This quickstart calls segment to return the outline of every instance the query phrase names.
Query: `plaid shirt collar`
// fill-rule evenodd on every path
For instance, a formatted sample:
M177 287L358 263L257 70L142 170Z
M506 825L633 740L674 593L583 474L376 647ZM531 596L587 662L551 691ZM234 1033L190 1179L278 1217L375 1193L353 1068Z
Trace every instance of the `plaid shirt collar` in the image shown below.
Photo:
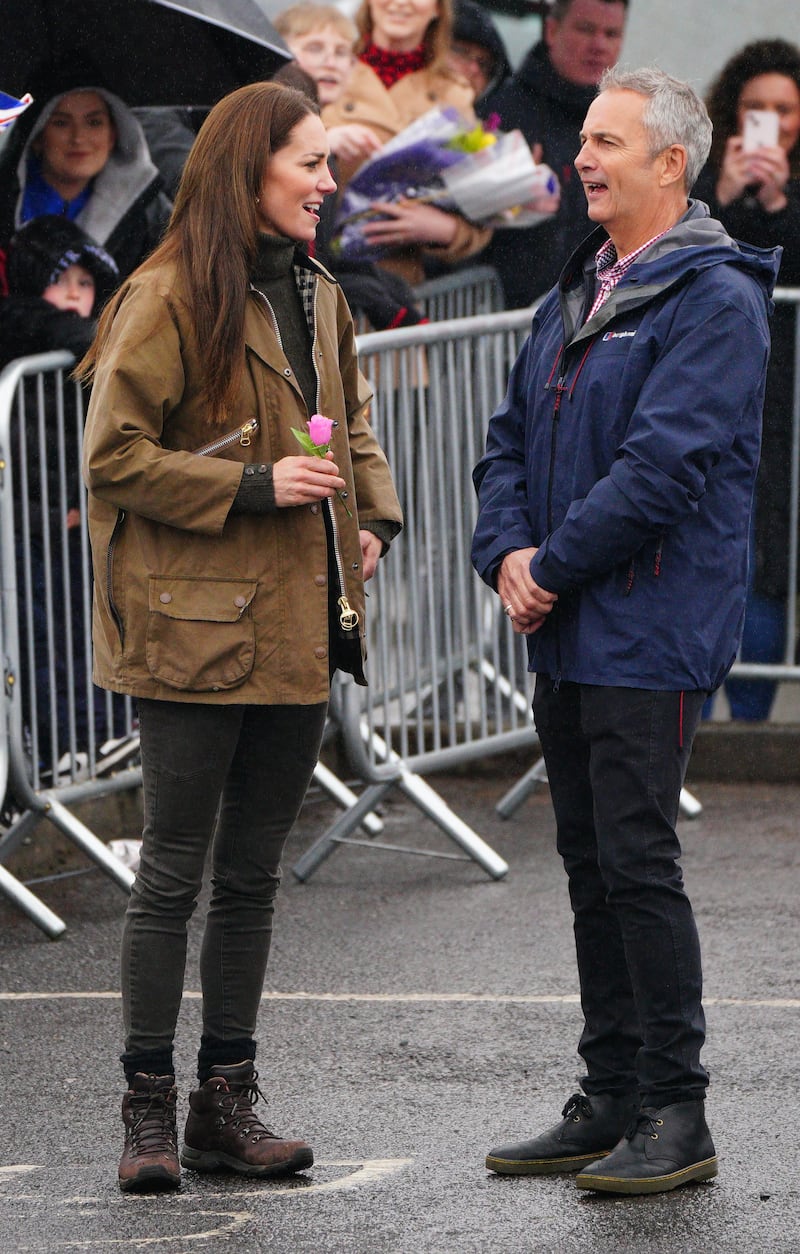
M600 309L616 286L643 252L664 235L667 231L662 231L622 258L618 258L615 246L610 238L604 242L598 250L595 257L598 287L592 307L587 317L587 321Z

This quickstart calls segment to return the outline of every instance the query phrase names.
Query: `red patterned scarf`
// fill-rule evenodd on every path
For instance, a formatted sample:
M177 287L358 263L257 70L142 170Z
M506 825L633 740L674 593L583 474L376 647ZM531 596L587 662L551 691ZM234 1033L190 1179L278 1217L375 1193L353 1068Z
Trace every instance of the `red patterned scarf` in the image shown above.
M360 56L360 60L372 68L387 89L406 75L424 68L425 62L425 53L422 45L408 52L397 52L377 47L374 43L369 43Z

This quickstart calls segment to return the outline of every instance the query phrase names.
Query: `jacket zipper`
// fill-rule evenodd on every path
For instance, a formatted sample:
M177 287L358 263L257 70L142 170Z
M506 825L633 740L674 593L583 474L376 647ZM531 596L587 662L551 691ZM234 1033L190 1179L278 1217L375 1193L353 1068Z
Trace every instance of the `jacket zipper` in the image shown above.
M556 384L551 429L551 445L548 478L547 503L547 531L549 536L553 529L553 491L558 434L562 399L566 390L566 374L562 373L559 377ZM556 656L556 674L553 681L553 692L559 692L561 677L561 645L559 624L557 616L554 621Z
M237 443L244 448L251 444L251 438L259 428L258 418L253 417L234 430L203 446L195 451L195 455L204 456L213 455Z
M337 599L340 613L340 624L343 630L352 630L358 625L359 615L349 604L342 560L339 545L338 528L331 500L326 498L324 505L327 509L331 523L334 555L339 582L340 595ZM316 408L319 413L321 397L321 381L317 364L316 350L317 340L317 323L316 310L318 287L317 283L314 292L314 302L312 334L312 363L317 383ZM270 302L264 294L251 284L251 289L264 303L269 313L279 346L283 352L283 345L276 316Z
M123 621L114 600L113 591L113 566L114 552L118 536L126 516L125 511L119 510L108 544L106 564L106 587L109 606L119 634L121 644L124 648L125 638L125 633Z
M359 623L359 615L349 604L342 557L340 551L338 526L331 498L326 498L324 504L327 509L331 523L334 556L339 582L339 595L337 599L340 627L345 631L353 631ZM317 282L314 291L312 349L312 362L317 383L316 410L320 413L321 395L321 380L317 362L317 321L316 310L319 285Z

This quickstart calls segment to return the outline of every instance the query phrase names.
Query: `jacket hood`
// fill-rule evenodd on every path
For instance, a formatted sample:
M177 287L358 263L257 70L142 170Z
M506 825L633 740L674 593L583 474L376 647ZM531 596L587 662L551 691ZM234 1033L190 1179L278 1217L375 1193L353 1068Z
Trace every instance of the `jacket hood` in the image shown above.
M514 77L523 85L554 104L566 117L576 122L579 129L589 107L597 94L596 87L573 84L558 74L553 66L545 43L541 41L532 48L519 67Z
M89 237L76 223L56 215L46 215L32 220L18 230L9 242L7 252L7 276L10 295L40 297L45 288L56 282L58 276L72 265L80 265L91 274L95 282L95 305L102 304L114 288L118 279L118 268L112 257Z
M572 342L590 338L620 312L651 299L673 285L717 265L733 265L742 269L757 281L763 292L765 301L770 304L783 251L780 247L764 249L733 239L718 220L711 217L708 207L701 201L690 200L687 211L675 226L643 252L631 268L625 282L613 290L601 309L578 330L583 304L586 279L594 273L596 252L609 236L603 227L599 227L579 246L564 268L558 285L566 338Z
M19 227L21 210L33 143L40 134L57 105L65 96L77 91L91 91L101 96L108 106L116 129L116 144L104 168L94 179L92 194L77 219L82 228L99 244L105 243L119 221L139 196L160 177L153 161L141 126L131 109L118 97L103 87L87 85L73 87L49 99L39 114L24 146L17 168L20 191L15 212L15 226Z
M487 50L494 59L494 68L488 84L481 96L486 96L495 89L511 75L512 71L503 40L496 26L485 10L471 0L455 0L452 36L454 40L473 43Z

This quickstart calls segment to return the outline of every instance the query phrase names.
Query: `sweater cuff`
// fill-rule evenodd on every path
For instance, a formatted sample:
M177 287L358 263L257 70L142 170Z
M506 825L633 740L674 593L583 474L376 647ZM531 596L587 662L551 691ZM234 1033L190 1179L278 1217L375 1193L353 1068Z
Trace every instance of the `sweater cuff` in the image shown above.
M383 546L382 550L381 557L385 555L392 541L402 528L400 523L389 520L371 520L367 522L358 521L360 529L369 531L376 535L381 541Z
M263 514L275 512L277 508L275 499L272 464L249 464L244 467L241 480L229 512L231 515L246 514Z

